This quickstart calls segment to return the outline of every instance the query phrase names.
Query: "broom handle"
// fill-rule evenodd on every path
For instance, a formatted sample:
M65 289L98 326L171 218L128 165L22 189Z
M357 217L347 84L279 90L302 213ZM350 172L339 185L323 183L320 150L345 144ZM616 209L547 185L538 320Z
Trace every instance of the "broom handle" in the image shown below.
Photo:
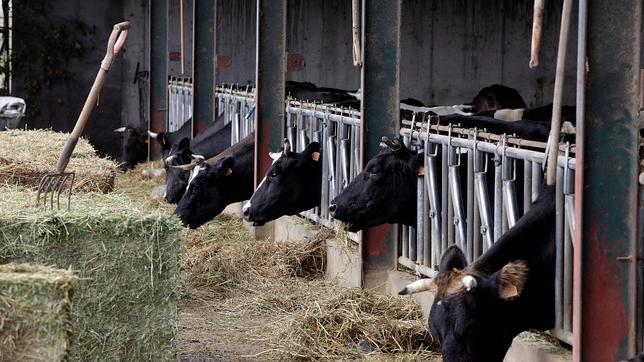
M56 172L60 173L64 172L69 162L72 153L83 131L99 95L101 89L106 79L108 73L114 60L124 46L130 26L130 22L123 22L115 25L109 39L106 54L87 98L73 130L64 147L60 158L56 167Z

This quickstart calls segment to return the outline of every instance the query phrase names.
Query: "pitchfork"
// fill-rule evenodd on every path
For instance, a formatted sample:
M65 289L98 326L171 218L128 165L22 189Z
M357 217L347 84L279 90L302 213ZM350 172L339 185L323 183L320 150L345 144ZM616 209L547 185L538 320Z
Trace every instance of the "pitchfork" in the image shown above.
M71 196L75 175L75 171L65 172L67 166L74 149L86 125L93 108L97 102L100 91L105 81L112 64L123 47L125 43L130 26L130 22L122 22L114 26L107 45L107 51L88 96L73 130L64 147L60 158L58 161L55 172L46 174L41 179L37 195L37 206L43 205L47 209L48 203L53 210L55 201L60 210L60 195L68 189L67 205L67 209L70 209Z

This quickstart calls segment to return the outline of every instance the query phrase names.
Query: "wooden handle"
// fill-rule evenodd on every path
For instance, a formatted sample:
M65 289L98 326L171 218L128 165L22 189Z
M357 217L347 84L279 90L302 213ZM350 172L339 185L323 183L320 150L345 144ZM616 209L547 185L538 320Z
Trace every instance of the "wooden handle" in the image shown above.
M531 56L529 66L531 69L535 69L539 64L539 58L541 46L542 38L543 19L544 11L544 0L535 0L534 4L533 23L532 35Z

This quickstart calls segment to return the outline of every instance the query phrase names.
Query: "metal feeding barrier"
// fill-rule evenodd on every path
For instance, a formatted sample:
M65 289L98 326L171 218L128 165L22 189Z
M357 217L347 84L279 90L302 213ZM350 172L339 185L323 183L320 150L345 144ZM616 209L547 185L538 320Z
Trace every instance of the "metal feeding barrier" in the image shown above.
M286 103L286 136L296 152L302 152L309 143L315 141L321 144L322 152L322 186L320 207L302 212L301 215L315 222L327 227L334 228L334 221L329 214L329 204L353 179L360 172L362 168L359 162L360 138L360 113L356 110L341 108L330 105L304 102L288 99ZM355 241L359 240L356 233L349 233L349 238Z
M431 278L436 272L443 252L449 245L456 244L463 250L469 262L475 259L489 249L500 236L515 224L522 214L528 211L532 202L537 198L543 176L542 165L545 158L545 143L524 140L504 135L499 136L471 129L463 129L456 126L441 126L432 123L430 118L429 122L418 123L405 121L401 133L405 142L411 149L424 154L424 175L418 176L417 223L415 227L400 226L399 251L399 265ZM573 281L572 277L574 217L574 175L575 169L574 148L566 144L558 158L556 186L556 243L555 328L550 332L565 343L572 344L572 301Z
M180 129L183 125L192 120L193 111L192 107L193 95L193 83L192 78L183 78L170 76L168 82L168 95L169 107L168 126L167 128L168 132L174 132Z
M254 128L255 95L253 86L240 86L232 84L228 85L223 85L215 87L216 109L217 118L223 117L225 124L232 123L231 132L231 146L237 143L253 132Z

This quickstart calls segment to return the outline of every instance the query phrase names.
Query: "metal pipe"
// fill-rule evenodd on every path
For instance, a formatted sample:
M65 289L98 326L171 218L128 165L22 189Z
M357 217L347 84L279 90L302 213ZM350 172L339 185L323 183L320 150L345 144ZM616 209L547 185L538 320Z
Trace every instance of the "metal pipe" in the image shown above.
M532 35L531 56L529 64L529 68L535 69L539 64L539 58L541 46L543 24L544 4L545 0L535 0L534 3L533 22Z
M564 217L563 206L563 171L561 168L557 167L555 199L555 248L556 252L555 267L555 328L563 329L563 272L564 264L563 246L564 240L563 236L564 232L563 217Z
M563 85L565 73L565 62L568 40L568 34L570 26L570 21L572 6L572 0L564 0L561 21L560 34L557 59L555 82L553 100L552 121L551 128L548 142L549 146L547 172L546 180L548 185L554 185L556 180L556 161L558 152L559 136L561 128L561 109L563 93Z
M501 237L502 233L502 220L503 216L502 212L503 206L502 181L502 168L500 160L500 155L496 154L494 158L494 196L493 194L494 200L493 204L494 212L494 231L493 233L495 242Z
M362 65L360 43L360 24L359 15L360 11L359 6L359 0L352 0L352 28L353 50L353 62L354 66L361 67Z
M466 250L466 222L462 203L463 203L460 186L460 179L458 171L458 166L449 166L449 184L454 216L454 225L455 229L456 243L462 250Z
M480 217L481 223L481 229L480 231L483 236L483 239L485 243L485 251L492 246L494 240L493 235L493 228L491 220L492 219L489 204L489 199L487 189L487 182L485 172L477 172L475 175L475 189Z

